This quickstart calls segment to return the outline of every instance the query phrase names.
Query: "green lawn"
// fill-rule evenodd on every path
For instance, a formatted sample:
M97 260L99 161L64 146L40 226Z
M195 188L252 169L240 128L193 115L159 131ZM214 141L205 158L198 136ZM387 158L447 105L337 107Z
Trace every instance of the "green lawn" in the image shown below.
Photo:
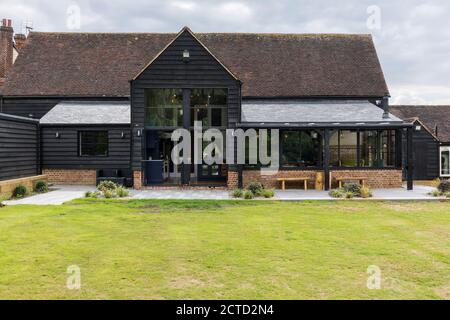
M0 299L122 299L381 299L450 299L450 204L445 202L317 202L289 203L285 202L155 201L129 201L78 200L61 206L28 206L6 207L0 209ZM367 268L372 264L380 267L382 274L382 288L378 290L367 290ZM81 267L81 290L66 289L67 268L70 264Z

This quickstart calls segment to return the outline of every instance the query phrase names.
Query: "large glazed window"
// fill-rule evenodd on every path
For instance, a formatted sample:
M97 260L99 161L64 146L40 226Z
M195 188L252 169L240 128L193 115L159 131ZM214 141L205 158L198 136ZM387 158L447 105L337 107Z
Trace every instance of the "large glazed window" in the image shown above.
M103 157L108 156L108 131L79 131L79 156L87 156L98 157L102 156Z
M395 130L338 130L333 133L330 139L330 165L336 167L356 167L379 168L394 167L396 162Z
M340 130L333 133L330 139L330 163L332 166L345 167L353 167L357 166L358 139L356 130Z
M191 118L191 126L193 126L195 121L201 121L203 127L218 127L227 128L227 89L216 88L214 89L192 89L191 92L190 102Z
M155 127L181 127L183 124L183 100L182 89L145 89L145 125Z
M378 132L371 130L369 131L361 131L361 167L378 167Z
M442 147L440 151L441 159L441 166L440 164L441 170L441 176L446 177L450 177L450 147Z
M281 164L285 167L315 167L320 165L321 155L321 137L317 131L283 131L281 135L281 149L282 147Z

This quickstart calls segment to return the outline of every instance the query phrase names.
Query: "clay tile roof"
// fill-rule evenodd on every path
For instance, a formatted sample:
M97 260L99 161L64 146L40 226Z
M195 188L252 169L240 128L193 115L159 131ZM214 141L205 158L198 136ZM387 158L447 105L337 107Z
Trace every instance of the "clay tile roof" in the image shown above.
M243 82L242 92L244 97L294 97L333 96L380 97L389 93L371 36L367 35L339 35L277 34L195 33L198 39L239 79ZM146 33L45 33L31 32L27 45L22 51L8 76L3 90L4 96L109 96L129 96L129 81L173 39L177 34Z
M403 120L414 119L418 119L434 134L437 125L437 136L440 141L446 143L450 142L450 105L392 105L390 108L390 112Z

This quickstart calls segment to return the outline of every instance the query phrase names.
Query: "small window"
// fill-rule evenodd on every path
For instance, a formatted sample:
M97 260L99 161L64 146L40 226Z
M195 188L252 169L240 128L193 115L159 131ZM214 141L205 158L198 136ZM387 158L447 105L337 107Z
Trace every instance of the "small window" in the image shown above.
M441 147L441 174L439 174L443 177L449 177L450 175L450 147Z
M79 156L86 156L97 157L101 156L103 157L108 156L108 131L83 131L79 133Z

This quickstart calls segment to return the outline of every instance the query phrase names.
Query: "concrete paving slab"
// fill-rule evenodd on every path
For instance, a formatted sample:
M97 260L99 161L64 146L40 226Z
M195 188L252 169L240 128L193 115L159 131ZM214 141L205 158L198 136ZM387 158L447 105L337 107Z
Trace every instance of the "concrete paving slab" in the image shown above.
M224 200L233 199L228 190L130 190L130 197L127 199L171 199L202 200ZM75 199L84 197L85 192L95 190L95 186L64 186L63 185L53 187L57 190L44 194L40 194L18 200L13 200L2 202L7 205L59 205ZM424 186L415 186L413 191L409 191L405 188L389 189L373 189L373 198L367 199L353 199L356 200L440 200L427 194L435 188ZM264 200L301 201L310 200L340 200L330 197L326 191L306 190L276 190L274 199L260 199Z
M37 194L32 196L17 200L10 200L2 202L6 205L60 205L65 202L84 197L85 191L94 191L96 187L92 186L61 186L63 185L51 187L55 190L42 194Z

